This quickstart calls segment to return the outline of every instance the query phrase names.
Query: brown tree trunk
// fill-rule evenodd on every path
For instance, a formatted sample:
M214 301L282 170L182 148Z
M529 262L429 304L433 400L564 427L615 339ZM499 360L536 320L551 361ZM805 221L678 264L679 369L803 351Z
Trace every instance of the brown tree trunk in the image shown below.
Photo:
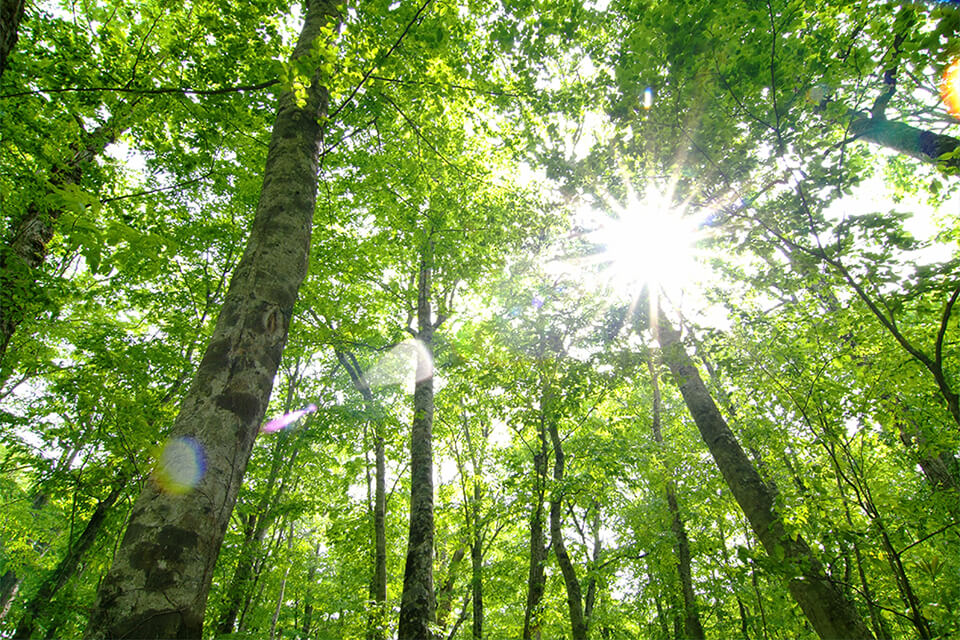
M484 615L483 602L482 577L482 544L479 536L476 536L471 546L471 584L472 606L472 640L482 640L483 636L483 619Z
M25 0L0 0L0 76L1 78L7 67L9 57L15 46L19 36L19 26L25 11Z
M85 637L92 639L114 637L169 638L201 637L205 606L213 570L253 445L268 402L285 343L298 288L306 274L318 179L318 162L328 95L317 73L302 108L291 90L281 96L266 162L262 192L245 253L234 274L209 345L173 427L171 438L189 438L198 446L205 472L194 489L182 495L164 492L156 482L149 482L138 499L112 567L101 586ZM306 58L325 27L339 19L336 7L331 0L308 1L304 25L293 55L294 59Z
M543 528L544 520L543 508L546 488L547 442L546 430L543 416L541 416L541 423L538 427L538 441L539 451L534 453L534 486L530 525L530 560L527 590L527 597L524 616L523 640L537 640L541 637L540 606L545 590L545 577L546 551Z
M374 541L374 562L369 596L373 604L367 635L368 640L382 640L385 636L384 624L387 581L386 568L386 541L385 522L386 500L385 440L382 420L376 419L374 427L375 480L373 519ZM368 414L373 415L375 404L375 399L368 383L356 359L352 353L335 350L338 360L347 372L353 384L363 398Z
M550 525L551 543L565 583L573 640L586 640L587 634L586 622L584 618L581 586L572 562L566 549L563 537L561 510L562 506L565 459L558 430L556 417L548 406L542 410L548 411L547 423L554 454L554 464L553 475L554 485L550 501Z
M666 497L672 520L671 527L677 541L678 573L680 580L684 606L684 634L687 639L703 640L705 636L700 619L692 583L690 546L684 523L680 516L675 486L672 480L668 480L666 488ZM650 375L653 399L653 411L652 428L654 439L658 445L662 446L661 416L662 408L657 366L652 353L648 356L647 364Z
M774 504L774 494L764 482L746 455L714 403L697 370L680 341L680 334L668 322L664 314L658 310L654 316L653 330L667 365L699 430L726 482L757 536L770 556L791 564L798 576L789 579L788 588L815 630L821 638L874 638L854 606L828 579L819 560L802 537L788 535ZM648 302L644 300L638 304L645 314Z
M50 190L42 196L30 202L13 225L11 234L0 248L0 384L8 377L10 367L1 365L9 344L20 324L42 298L42 292L37 290L37 275L47 256L48 245L53 236L57 221L63 213L63 209L45 203L46 198L58 189L80 184L86 168L125 130L140 97L129 104L124 112L115 114L108 122L91 132L84 135L81 141L72 145L73 156L53 169L49 178Z
M36 630L36 623L46 615L53 598L58 591L75 573L82 557L93 544L110 510L122 494L126 481L125 476L117 482L109 495L99 502L79 538L73 543L52 573L46 577L35 594L27 604L13 637L21 639L31 638Z
M432 430L434 410L433 374L416 381L414 396L414 415L411 432L411 498L409 536L400 611L398 640L426 640L434 637L429 627L435 622L436 606L433 578L434 529L433 498ZM430 303L433 262L432 241L428 241L422 257L418 282L418 301L417 308L418 328L417 337L421 344L418 354L418 372L432 366L432 345L434 328Z

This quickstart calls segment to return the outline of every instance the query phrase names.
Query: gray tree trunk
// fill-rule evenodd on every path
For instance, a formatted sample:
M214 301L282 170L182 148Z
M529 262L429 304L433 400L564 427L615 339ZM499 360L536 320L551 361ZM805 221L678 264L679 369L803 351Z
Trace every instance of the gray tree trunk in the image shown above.
M428 640L434 637L430 627L435 623L436 603L433 580L434 526L433 501L432 429L434 413L434 396L432 374L416 381L414 396L414 415L411 432L411 497L409 535L400 610L398 640ZM418 350L418 371L423 371L425 367L432 367L432 347L434 327L431 315L431 282L433 266L432 241L428 241L423 253L418 281L418 301L417 308L418 328L417 337L423 348Z
M677 540L678 569L684 605L684 627L685 637L689 639L703 640L705 636L700 619L692 583L690 547L684 523L680 516L675 486L672 480L668 480L666 488L667 503L672 517L672 529ZM652 428L654 439L661 446L663 442L661 427L661 396L659 384L659 376L653 354L647 358L648 370L650 374L653 399L653 413Z
M206 471L193 491L180 495L164 492L155 481L148 483L137 500L114 563L100 587L85 637L92 639L123 637L154 638L201 638L205 606L217 556L269 398L284 346L297 292L307 270L318 177L318 159L328 98L318 75L314 77L305 106L299 107L292 91L282 94L266 160L263 186L247 247L232 280L207 350L172 429L171 437L192 438L199 446ZM324 27L339 18L333 0L308 1L304 25L292 57L305 58Z
M36 630L38 620L42 620L47 613L53 598L60 589L75 574L81 559L93 544L110 510L120 497L125 487L126 477L122 476L117 482L109 495L99 502L81 534L71 546L52 573L47 576L26 606L13 637L19 639L31 638Z
M374 540L374 563L369 595L373 605L367 636L369 640L381 640L385 637L384 620L387 583L386 566L386 541L385 522L386 500L385 438L382 420L378 418L374 424L375 488L373 518ZM335 350L337 358L348 374L352 382L364 400L368 414L373 415L376 403L368 382L356 359L352 353Z
M938 163L941 156L960 147L960 140L951 136L939 134L917 128L904 123L871 116L864 112L850 112L851 118L849 128L850 133L856 137L929 163ZM960 169L960 157L943 161L947 168Z
M799 575L788 580L788 588L821 639L850 638L872 639L873 635L855 607L828 579L819 560L801 536L793 537L787 534L781 517L774 506L774 494L764 482L746 455L714 403L695 366L680 341L680 333L671 326L662 312L657 312L653 328L664 358L679 388L690 413L732 493L746 516L753 530L770 556L783 558ZM649 302L642 300L638 305L644 315Z
M15 46L19 36L19 26L25 10L25 0L0 0L0 78L6 70L9 57Z
M550 527L551 543L564 580L573 640L586 640L587 630L583 609L582 589L574 567L567 551L563 537L561 512L563 493L563 483L565 467L565 459L558 431L556 416L551 413L547 420L548 427L554 453L554 464L553 475L554 485L550 500Z
M545 417L541 416L541 423L538 427L538 439L539 451L534 453L534 486L530 525L530 560L527 589L527 597L524 616L523 640L537 640L541 637L540 606L545 590L545 577L546 551L543 528L544 522L543 506L546 486L547 460L547 440L545 422Z
M17 328L31 310L42 298L42 293L36 289L37 273L46 259L48 246L63 210L45 203L45 197L40 197L30 202L12 226L12 231L0 248L0 363ZM125 128L138 102L138 97L128 107L124 113L113 115L106 124L85 135L81 141L73 146L73 156L52 170L49 180L51 191L80 183L86 169ZM9 366L0 366L0 384L9 376Z

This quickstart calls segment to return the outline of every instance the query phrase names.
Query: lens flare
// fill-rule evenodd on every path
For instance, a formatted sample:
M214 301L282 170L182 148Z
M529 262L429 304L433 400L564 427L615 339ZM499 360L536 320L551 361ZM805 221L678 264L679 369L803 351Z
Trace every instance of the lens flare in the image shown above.
M644 109L650 109L653 104L654 95L651 87L647 87L644 91L643 98L643 105Z
M373 388L399 384L409 393L414 393L415 383L425 381L433 376L433 361L428 349L420 340L408 339L395 346L380 359L370 370L367 374L368 383Z
M288 413L273 419L264 424L261 428L261 432L268 433L272 433L285 428L291 425L302 417L317 410L317 406L312 403L300 410Z
M174 494L184 494L194 489L203 477L206 469L206 461L202 445L193 438L189 437L178 437L169 440L160 451L157 457L157 463L154 473L154 479L163 491Z
M943 102L949 113L960 120L960 56L945 69L940 86L940 91Z

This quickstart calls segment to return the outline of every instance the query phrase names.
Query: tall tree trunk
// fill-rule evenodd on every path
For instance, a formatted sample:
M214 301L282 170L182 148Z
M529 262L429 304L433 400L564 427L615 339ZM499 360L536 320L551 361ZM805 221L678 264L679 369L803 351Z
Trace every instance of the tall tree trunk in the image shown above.
M0 620L4 619L8 613L17 594L22 583L22 576L18 576L16 572L12 569L8 569L0 579Z
M275 640L278 619L283 603L285 591L290 569L290 562L288 561L283 577L281 581L280 588L277 600L271 620L269 635L270 640ZM291 521L287 543L288 551L292 551L293 545L294 525Z
M311 564L307 574L306 591L304 609L304 616L300 635L303 640L307 640L311 634L313 610L312 600L313 582L317 570L316 559L320 552L321 546L320 542L317 542L314 551L314 555L311 559Z
M221 634L233 633L247 593L251 587L250 583L253 565L267 531L274 522L277 514L275 507L279 502L288 485L289 473L297 457L299 442L295 440L288 460L286 456L291 432L284 430L277 434L272 453L271 465L263 491L253 513L247 517L244 526L244 536L234 572L226 593L226 605L216 624L217 632ZM285 410L290 410L290 402L297 379L291 379ZM281 478L281 467L286 467Z
M81 534L69 548L53 572L44 579L37 591L26 606L13 637L19 639L31 638L36 630L36 624L47 612L54 596L59 590L74 575L83 556L93 544L110 510L122 494L127 479L122 475L108 496L99 502Z
M435 621L436 605L433 581L434 525L433 498L432 430L434 410L434 395L432 370L428 376L417 376L414 395L414 415L411 432L411 497L409 535L400 612L398 636L399 640L425 640L433 637L430 627ZM431 315L431 282L433 266L432 240L428 240L421 257L418 281L418 299L417 310L418 326L417 337L421 344L418 354L418 373L432 367L432 347L434 327Z
M483 602L482 575L482 562L483 558L481 537L476 535L471 545L471 585L472 607L472 640L482 640L483 636L483 619L484 615ZM479 490L479 485L475 485Z
M540 606L545 590L545 577L546 551L543 528L544 522L544 514L543 510L546 486L547 460L547 440L545 422L545 418L542 414L538 430L538 441L539 451L534 453L534 486L530 525L530 560L525 611L524 615L523 640L537 640L541 637Z
M684 606L684 632L687 639L703 640L705 636L700 619L692 583L690 546L684 523L681 519L674 482L668 479L666 489L667 502L672 521L671 527L677 541L678 573L680 580ZM648 370L650 374L653 399L653 411L652 428L654 439L662 448L663 441L661 427L661 418L662 408L657 365L651 352L647 359Z
M802 537L788 535L781 517L774 506L774 495L752 464L717 408L698 371L680 341L680 334L671 326L662 312L658 309L653 312L652 329L661 349L665 361L703 438L727 484L768 554L791 564L799 576L789 579L788 588L817 633L822 638L874 638L854 606L828 579L819 560ZM643 299L638 305L645 315L648 302Z
M262 192L245 253L234 275L209 345L173 427L171 437L193 439L206 470L195 489L182 495L164 492L156 482L149 482L138 499L112 567L101 585L86 635L90 639L112 637L200 637L213 570L253 445L268 402L285 343L298 288L306 274L318 179L318 160L328 96L318 73L313 79L305 106L300 107L292 90L281 96L266 162ZM339 19L333 0L308 1L303 28L292 59L306 58L325 27Z
M850 111L849 132L856 137L929 163L938 163L940 156L960 148L960 140L951 136L933 133L904 123L871 116L866 112ZM943 161L947 168L960 169L960 157Z
M9 343L20 324L42 296L36 285L38 271L46 260L49 243L53 237L57 221L63 213L63 208L48 205L45 197L62 188L80 184L87 167L126 129L140 98L138 97L129 104L123 112L116 112L105 124L84 135L80 141L72 145L73 155L59 166L54 167L49 178L50 190L41 197L32 200L13 225L11 234L0 248L0 383L5 381L10 372L10 367L2 364Z
M437 607L436 619L438 628L445 629L447 618L452 611L453 603L453 590L460 565L465 555L466 547L460 546L456 550L449 563L446 578L438 591L436 595Z
M547 423L554 454L554 464L553 475L554 485L550 500L550 527L551 543L565 583L573 640L586 640L587 634L586 622L584 618L581 586L563 539L561 510L562 506L565 459L558 431L557 420L549 406L543 411L549 411Z
M24 12L26 4L25 0L0 0L0 76L1 78L7 67L9 57L15 46L19 36L19 28Z
M386 568L386 535L385 528L386 494L385 441L383 421L376 418L374 425L375 482L373 518L374 544L374 561L369 596L374 605L368 624L367 640L383 640L386 630L384 626L387 581ZM376 403L368 382L353 354L336 349L335 354L364 400L368 414L373 415Z

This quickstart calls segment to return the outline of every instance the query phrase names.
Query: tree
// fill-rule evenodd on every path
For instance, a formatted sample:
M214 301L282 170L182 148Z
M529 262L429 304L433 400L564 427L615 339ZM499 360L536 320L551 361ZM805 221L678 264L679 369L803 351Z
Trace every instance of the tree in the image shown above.
M772 557L789 563L788 575L794 574L789 580L790 590L821 638L844 637L872 637L852 603L828 581L818 560L802 537L788 534L774 507L774 495L749 460L714 403L692 361L683 349L679 332L672 328L658 305L649 314L644 308L649 302L643 298L640 303L641 313L646 317L662 350L664 361L670 369L703 438L730 488L765 548Z
M305 276L316 194L319 148L327 105L324 77L315 71L305 99L291 89L281 96L264 175L264 186L247 248L234 274L211 341L170 436L193 439L207 467L203 477L188 497L166 494L156 483L148 484L135 505L114 565L99 591L98 602L86 634L90 638L135 634L156 637L184 635L199 636L212 571L250 452L262 420L282 352L299 284ZM306 62L314 49L323 50L338 16L332 4L312 1L307 7L303 27L292 60Z

